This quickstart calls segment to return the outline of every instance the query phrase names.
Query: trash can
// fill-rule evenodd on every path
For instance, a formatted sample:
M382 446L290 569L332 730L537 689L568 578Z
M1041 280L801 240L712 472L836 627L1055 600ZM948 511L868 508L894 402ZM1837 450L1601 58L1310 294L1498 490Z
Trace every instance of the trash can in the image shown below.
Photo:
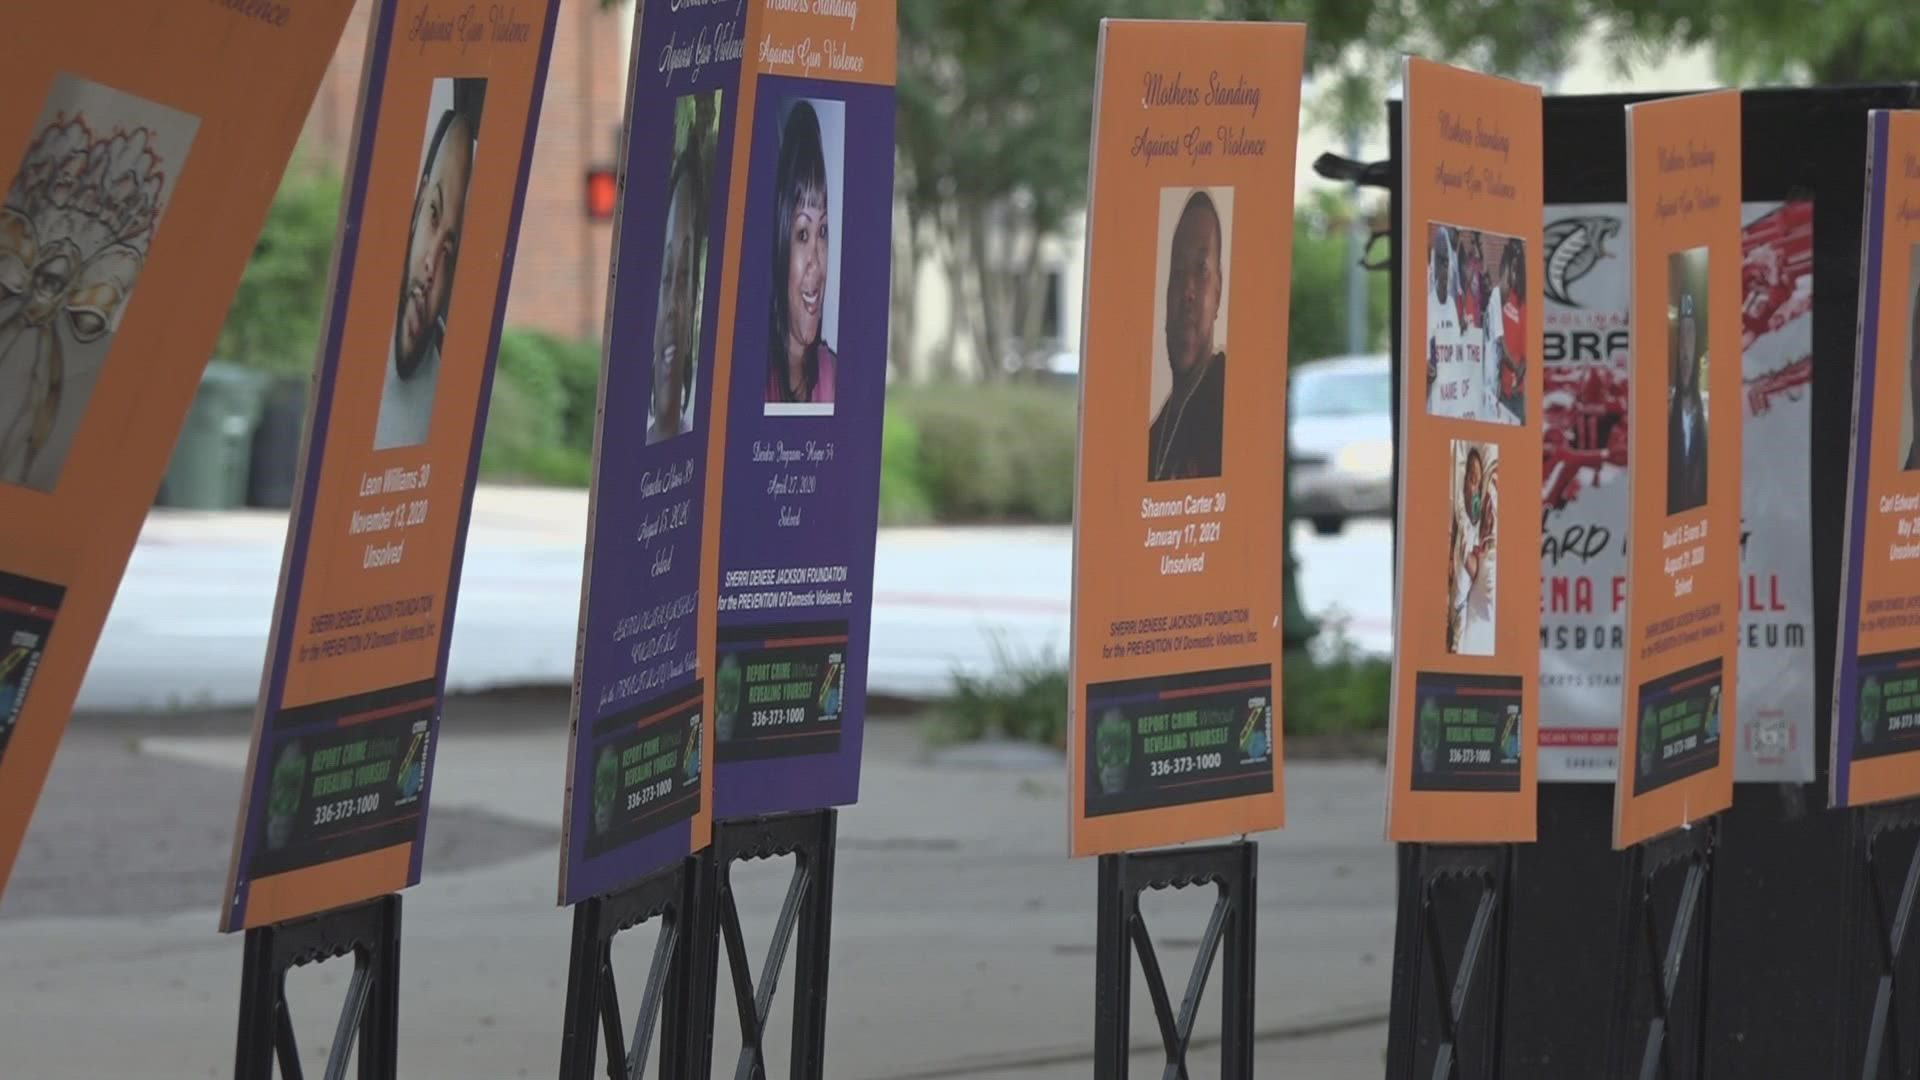
M254 507L284 509L291 506L306 417L306 397L310 381L308 375L274 377L266 386L259 421L252 440L247 502Z
M266 380L262 374L230 363L215 361L208 363L162 482L160 504L169 507L212 510L240 507L246 500L254 430L259 420Z

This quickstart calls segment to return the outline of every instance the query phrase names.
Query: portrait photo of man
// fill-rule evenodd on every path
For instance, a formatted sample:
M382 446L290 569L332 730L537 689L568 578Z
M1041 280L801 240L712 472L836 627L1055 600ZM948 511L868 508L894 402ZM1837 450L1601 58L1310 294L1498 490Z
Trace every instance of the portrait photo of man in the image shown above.
M1152 356L1148 466L1149 482L1210 478L1221 475L1232 198L1231 188L1162 189L1156 283L1164 283L1156 300L1157 333Z
M374 450L419 445L428 438L454 280L467 221L468 196L473 175L486 80L474 78L435 79L429 96L424 147L406 236L403 270L374 441Z
M1708 352L1705 336L1705 292L1707 249L1698 248L1669 257L1670 294L1675 292L1669 318L1670 379L1668 421L1667 513L1671 515L1689 511L1705 505L1708 495L1708 408L1702 385Z

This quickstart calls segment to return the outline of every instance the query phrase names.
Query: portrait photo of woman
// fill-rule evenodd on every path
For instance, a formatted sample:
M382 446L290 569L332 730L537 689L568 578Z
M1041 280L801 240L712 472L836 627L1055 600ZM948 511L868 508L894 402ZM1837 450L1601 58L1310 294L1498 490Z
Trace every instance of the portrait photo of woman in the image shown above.
M795 99L785 105L775 174L768 355L764 410L767 415L832 415L839 360L831 345L838 332L838 261L834 241L839 215L844 103L811 99Z

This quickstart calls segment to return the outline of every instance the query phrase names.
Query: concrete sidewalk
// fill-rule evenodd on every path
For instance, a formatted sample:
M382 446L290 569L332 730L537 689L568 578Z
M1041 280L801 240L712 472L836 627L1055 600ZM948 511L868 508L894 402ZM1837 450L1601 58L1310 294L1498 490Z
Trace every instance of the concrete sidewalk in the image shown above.
M843 1079L1088 1076L1092 1021L1094 862L1065 859L1064 773L1057 757L1026 750L931 761L905 722L872 725L861 803L842 812L830 1009L829 1074ZM425 882L406 896L401 1074L410 1078L551 1076L557 1062L570 919L553 906L565 739L559 716L524 725L488 722L481 705L451 706L436 772L434 830L457 814L481 848L485 821L551 838L540 851L508 844L497 861L430 856ZM1262 1076L1343 1080L1380 1076L1393 927L1394 857L1381 837L1382 770L1370 764L1302 764L1288 769L1289 830L1261 836L1257 1021ZM231 1068L240 940L213 932L219 880L211 879L199 910L77 918L0 914L0 1037L11 1073L32 1077L225 1076ZM139 758L197 770L198 785L170 783L150 796L237 804L243 737L206 732L141 739ZM98 804L99 788L60 797L63 788L92 783L80 757L65 753L55 767L47 806L29 838L84 864L90 848L86 807ZM1152 895L1146 909L1169 972L1184 972L1211 897ZM755 864L741 878L749 948L762 950L787 869ZM345 974L336 963L294 978L308 1041L322 1039ZM223 835L166 835L174 818L165 805L119 808L177 848L225 847ZM1142 1046L1153 1037L1150 1007L1137 989L1134 1033ZM731 1011L722 1007L716 1061L731 1062ZM645 959L636 949L615 957L630 984ZM1202 1034L1217 1032L1217 1004L1203 1009ZM778 1039L786 1038L787 1005L780 1005Z

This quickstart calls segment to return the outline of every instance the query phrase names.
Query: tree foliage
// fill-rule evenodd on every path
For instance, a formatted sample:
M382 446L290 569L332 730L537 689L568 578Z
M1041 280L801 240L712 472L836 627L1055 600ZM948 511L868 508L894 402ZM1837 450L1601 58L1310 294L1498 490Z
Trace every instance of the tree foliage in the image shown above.
M1292 363L1345 354L1348 350L1346 322L1348 268L1351 264L1347 231L1353 219L1353 206L1344 196L1322 191L1295 212L1290 304L1288 353ZM1367 324L1373 336L1365 345L1366 350L1385 349L1391 302L1388 277L1385 273L1367 273Z
M907 217L894 254L912 267L936 259L955 299L954 326L970 336L973 353L989 371L1011 370L1037 350L1044 298L1043 248L1085 203L1095 58L1101 17L1205 16L1219 5L1200 0L916 0L900 5L900 76L896 117L897 189ZM911 328L912 308L898 303L894 316Z
M314 364L326 294L342 191L340 178L297 161L288 170L275 197L231 305L216 348L219 358L260 370L288 373L306 372Z
M950 334L967 336L971 351L998 372L1042 355L1050 343L1038 340L1045 299L1044 249L1075 221L1085 202L1092 91L1099 22L1104 17L1284 19L1308 23L1309 108L1337 131L1363 133L1384 121L1383 100L1401 54L1410 52L1519 78L1543 80L1564 69L1594 29L1619 62L1710 43L1728 80L1844 82L1911 78L1920 65L1920 5L1910 0L1515 0L899 0L900 54L896 132L901 219L896 222L895 341L914 340L913 272L929 265L945 277L955 304Z

